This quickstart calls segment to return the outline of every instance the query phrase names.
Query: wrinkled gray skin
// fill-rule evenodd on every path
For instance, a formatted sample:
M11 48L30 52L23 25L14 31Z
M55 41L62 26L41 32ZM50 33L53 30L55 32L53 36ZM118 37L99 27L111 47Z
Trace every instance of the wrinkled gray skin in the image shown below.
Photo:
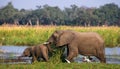
M104 42L102 38L96 33L92 32L88 32L82 33L84 32L78 32L67 30L58 30L54 32L47 41L47 42L51 44L52 43L53 43L58 47L63 46L67 46L67 51L68 49L67 54L67 59L66 57L67 61L66 59L67 62L72 61L74 57L78 56L78 54L80 54L86 56L94 56L96 57L101 61L99 62L106 63L105 54Z
M33 62L37 60L38 62L39 58L43 58L47 63L48 59L48 51L52 52L51 51L51 49L49 45L41 44L41 45L29 47L25 49L23 53L19 58L22 57L32 57L32 62Z

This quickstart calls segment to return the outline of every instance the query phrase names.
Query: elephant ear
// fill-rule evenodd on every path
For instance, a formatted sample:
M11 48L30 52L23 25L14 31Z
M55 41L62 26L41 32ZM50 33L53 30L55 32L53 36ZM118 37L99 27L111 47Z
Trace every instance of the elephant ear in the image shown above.
M56 30L53 35L55 35L53 36L57 38L60 37L61 33L62 35L64 31L62 30Z
M56 30L50 37L47 41L48 42L43 43L45 44L49 44L54 43L55 45L57 41L59 36L62 32L61 30Z
M61 46L71 43L71 42L74 38L75 36L73 32L71 31L67 31L69 30L65 31L59 36L57 46Z

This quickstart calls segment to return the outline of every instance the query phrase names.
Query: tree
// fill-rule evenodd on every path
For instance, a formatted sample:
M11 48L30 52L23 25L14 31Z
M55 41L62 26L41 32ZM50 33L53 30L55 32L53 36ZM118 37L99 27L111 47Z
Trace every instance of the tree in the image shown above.
M103 22L104 25L107 25L105 24L110 25L116 25L117 21L118 23L119 13L119 7L113 3L109 3L111 4L107 4L103 6L102 6L98 9L95 11L95 13L99 18L100 22Z
M0 10L0 20L3 20L4 23L14 23L14 16L18 11L18 9L15 9L12 4L13 3L9 2L8 5L1 9Z
M56 6L52 7L46 4L47 5L41 6L35 6L38 8L34 10L29 10L23 9L19 10L14 8L11 2L10 2L4 7L0 8L0 25L4 23L15 24L20 25L18 24L23 25L70 25L74 26L72 25L83 26L94 26L111 25L119 25L120 27L120 9L117 5L113 3L107 4L104 5L99 8L89 8L84 6L80 7L77 7L79 6L73 4L73 5L70 6L72 7L66 8L62 10L58 7Z

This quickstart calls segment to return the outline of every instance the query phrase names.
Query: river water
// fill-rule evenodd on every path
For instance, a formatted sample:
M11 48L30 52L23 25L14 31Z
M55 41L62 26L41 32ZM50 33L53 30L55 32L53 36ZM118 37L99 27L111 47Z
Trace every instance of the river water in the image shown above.
M0 56L6 57L10 56L9 57L17 56L16 57L21 55L25 48L29 47L27 46L0 46ZM105 48L106 62L112 64L120 64L120 47L116 47L112 48ZM74 61L79 63L83 62L82 61L83 56L81 55L77 56L79 57L74 58ZM96 61L94 62L99 62L99 61L96 57L92 56L91 57Z

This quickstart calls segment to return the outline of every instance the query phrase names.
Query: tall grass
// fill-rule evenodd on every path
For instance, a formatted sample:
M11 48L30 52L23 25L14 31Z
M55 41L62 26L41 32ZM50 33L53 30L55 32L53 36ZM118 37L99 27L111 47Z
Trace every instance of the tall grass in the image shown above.
M32 27L20 26L16 26L10 27L6 26L2 27L1 25L0 30L0 44L3 45L28 45L30 46L39 44L45 42L55 30L64 30L68 29L73 30L80 32L96 32L100 34L103 38L105 42L105 46L107 47L111 47L120 46L120 28L118 27L79 27L73 26L75 27L67 26L41 26L37 27L39 26L35 27L37 26Z
M64 30L68 29L73 30L80 32L96 32L102 36L105 42L105 46L107 47L111 47L120 46L120 28L118 27L79 27L73 26L75 27L67 26L38 26L40 27L36 26L32 27L20 26L14 26L10 27L6 26L1 26L0 29L0 44L3 45L25 45L30 46L40 44L46 41L55 30ZM80 64L74 63L69 64L61 63L62 62L61 57L61 56L63 52L61 49L57 49L57 51L53 52L52 58L51 56L48 63L44 62L46 63L42 62L38 63L37 62L32 64L33 65L19 65L21 64L15 65L4 65L0 64L0 69L2 68L5 69L14 69L12 68L17 69L81 69L79 68L86 69L110 69L110 68L114 69L118 69L120 66L120 65L106 64L88 64L84 63Z

